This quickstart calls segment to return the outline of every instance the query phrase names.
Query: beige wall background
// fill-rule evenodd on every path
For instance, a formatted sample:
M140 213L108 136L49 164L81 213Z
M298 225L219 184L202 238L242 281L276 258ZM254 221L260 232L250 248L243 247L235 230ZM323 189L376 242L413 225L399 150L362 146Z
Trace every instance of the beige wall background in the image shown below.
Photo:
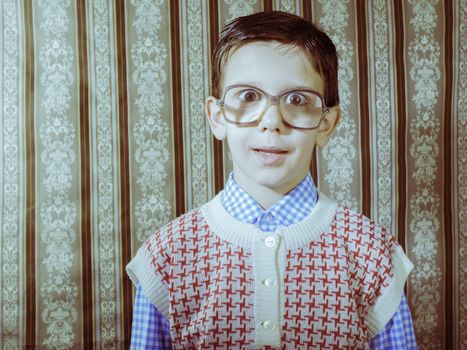
M213 140L204 118L203 103L209 92L211 51L222 25L234 17L267 9L280 9L311 19L330 34L340 53L339 84L343 119L329 145L316 156L311 171L320 189L343 204L359 210L393 231L415 265L406 288L420 349L467 349L467 0L372 0L263 1L259 0L171 0L3 0L0 4L0 105L0 346L4 349L34 348L53 349L128 348L131 325L133 290L123 268L150 233L176 216L206 202L220 190L232 167L226 147Z

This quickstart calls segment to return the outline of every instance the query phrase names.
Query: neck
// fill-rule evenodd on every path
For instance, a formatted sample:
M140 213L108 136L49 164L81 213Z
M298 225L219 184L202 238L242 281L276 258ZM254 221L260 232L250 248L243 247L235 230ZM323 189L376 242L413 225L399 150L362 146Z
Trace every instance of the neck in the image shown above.
M265 210L270 208L285 195L298 185L303 179L306 175L301 177L300 176L290 181L279 186L273 188L261 185L253 181L242 172L234 169L234 174L235 180L240 187L247 193Z

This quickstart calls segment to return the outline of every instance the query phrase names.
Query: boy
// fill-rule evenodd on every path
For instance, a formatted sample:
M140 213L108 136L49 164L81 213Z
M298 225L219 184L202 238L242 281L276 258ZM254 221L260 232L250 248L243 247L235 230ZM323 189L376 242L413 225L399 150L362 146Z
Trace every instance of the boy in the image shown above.
M391 235L366 217L338 205L316 189L309 173L313 148L325 146L339 120L337 73L337 53L330 39L310 23L297 16L279 12L263 12L236 19L226 26L214 54L212 94L206 101L206 115L213 133L218 140L227 140L232 157L233 169L224 190L208 203L180 217L158 230L143 246L128 266L128 273L138 287L133 324L132 348L219 349L363 349L374 348L388 348L402 317L407 319L405 329L396 334L399 342L393 348L416 348L409 312L403 293L403 287L412 265Z

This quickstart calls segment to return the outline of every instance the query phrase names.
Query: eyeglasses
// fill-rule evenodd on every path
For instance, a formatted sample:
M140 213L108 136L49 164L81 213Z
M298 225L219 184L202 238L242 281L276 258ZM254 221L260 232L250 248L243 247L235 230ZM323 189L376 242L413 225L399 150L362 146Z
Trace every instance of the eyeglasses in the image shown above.
M230 123L242 126L250 126L257 125L265 112L272 105L278 105L282 119L287 126L297 129L312 130L318 128L324 115L330 110L325 104L322 95L314 90L304 89L300 89L287 91L277 96L271 95L256 87L248 85L241 85L237 84L226 87L223 97L217 102L226 121Z

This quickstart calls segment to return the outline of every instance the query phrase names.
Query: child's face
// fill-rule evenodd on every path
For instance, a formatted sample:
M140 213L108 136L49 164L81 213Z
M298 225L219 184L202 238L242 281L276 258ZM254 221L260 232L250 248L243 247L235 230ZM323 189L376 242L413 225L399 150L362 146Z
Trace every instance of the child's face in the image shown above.
M286 126L276 105L269 106L257 126L240 126L228 123L224 119L214 97L209 97L206 102L206 113L215 137L221 140L227 139L232 158L235 177L240 186L247 188L252 186L262 186L285 193L292 189L307 175L315 145L324 146L339 117L339 107L331 108L322 121L319 128L312 130L298 130ZM242 46L231 55L223 69L222 89L233 84L245 84L257 87L272 95L276 95L295 88L302 89L311 89L323 94L323 80L314 69L306 56L297 48L290 46L281 46L276 42L254 42Z

